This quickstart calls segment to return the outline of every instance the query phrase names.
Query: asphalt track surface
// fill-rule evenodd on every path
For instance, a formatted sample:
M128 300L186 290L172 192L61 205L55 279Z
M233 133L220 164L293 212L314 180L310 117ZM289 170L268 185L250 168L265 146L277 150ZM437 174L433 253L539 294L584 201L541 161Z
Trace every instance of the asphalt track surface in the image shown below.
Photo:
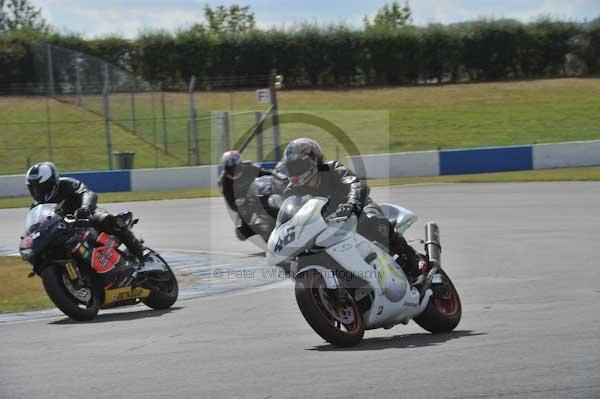
M459 290L463 304L463 319L454 334L431 335L413 323L388 330L367 331L360 347L342 350L331 347L311 330L296 307L291 284L287 283L178 302L171 311L152 311L139 307L101 314L93 323L73 323L62 317L0 324L0 398L209 398L364 397L391 398L600 398L600 275L599 271L600 183L537 183L529 184L435 185L374 189L375 200L395 202L415 211L422 218L407 236L420 239L423 221L436 220L441 226L444 265ZM130 208L143 220L136 228L153 247L221 253L252 254L259 251L250 244L237 242L220 200L200 199L110 205L109 209ZM15 247L15 234L22 226L24 210L1 210L0 247Z

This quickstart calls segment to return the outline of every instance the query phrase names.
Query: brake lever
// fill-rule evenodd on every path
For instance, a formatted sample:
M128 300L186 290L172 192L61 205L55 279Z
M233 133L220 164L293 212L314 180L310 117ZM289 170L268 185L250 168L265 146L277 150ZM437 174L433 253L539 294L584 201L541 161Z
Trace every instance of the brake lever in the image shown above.
M348 220L350 216L337 216L336 214L329 216L327 220L330 222L344 222Z
M74 215L70 214L68 215L67 215L63 218L65 222L66 223L72 226L79 227L88 227L90 224L90 219L77 219Z

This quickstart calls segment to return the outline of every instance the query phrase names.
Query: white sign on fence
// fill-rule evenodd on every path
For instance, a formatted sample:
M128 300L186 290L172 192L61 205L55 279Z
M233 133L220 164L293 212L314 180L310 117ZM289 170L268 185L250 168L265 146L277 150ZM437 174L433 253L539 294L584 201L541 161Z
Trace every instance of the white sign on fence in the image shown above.
M270 91L269 89L259 89L257 90L256 91L256 97L257 103L262 104L271 104Z

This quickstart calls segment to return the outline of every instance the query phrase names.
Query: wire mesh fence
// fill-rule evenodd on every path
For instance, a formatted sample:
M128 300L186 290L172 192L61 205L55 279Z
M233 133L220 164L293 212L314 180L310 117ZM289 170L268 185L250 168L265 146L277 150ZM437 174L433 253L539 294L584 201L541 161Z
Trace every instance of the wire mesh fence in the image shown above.
M238 77L220 77L200 82L191 79L184 91L162 91L160 85L142 81L117 65L78 52L44 44L33 45L34 60L37 79L35 82L16 83L0 88L0 174L21 173L26 166L42 160L56 161L62 170L90 170L113 169L117 167L112 156L114 152L135 152L135 167L165 167L210 164L218 161L223 151L234 147L257 123L267 110L269 104L257 104L255 89L269 87L270 75ZM245 153L255 160L267 160L273 153L274 138L261 136L248 146Z

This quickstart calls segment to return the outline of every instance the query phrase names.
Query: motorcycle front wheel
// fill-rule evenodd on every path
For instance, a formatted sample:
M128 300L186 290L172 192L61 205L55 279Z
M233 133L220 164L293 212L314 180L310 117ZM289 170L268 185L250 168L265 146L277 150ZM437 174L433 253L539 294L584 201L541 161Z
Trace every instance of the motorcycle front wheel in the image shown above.
M79 271L83 277L77 281L71 281L65 268L61 266L52 264L46 267L41 273L43 285L48 296L52 301L64 314L73 319L79 321L86 321L94 319L98 312L101 302L92 282L93 278L89 272L81 269Z
M304 318L316 333L328 342L337 347L347 347L356 345L362 340L365 328L360 310L354 299L346 289L327 289L323 276L318 272L311 270L298 277L296 281L295 294L298 306Z

